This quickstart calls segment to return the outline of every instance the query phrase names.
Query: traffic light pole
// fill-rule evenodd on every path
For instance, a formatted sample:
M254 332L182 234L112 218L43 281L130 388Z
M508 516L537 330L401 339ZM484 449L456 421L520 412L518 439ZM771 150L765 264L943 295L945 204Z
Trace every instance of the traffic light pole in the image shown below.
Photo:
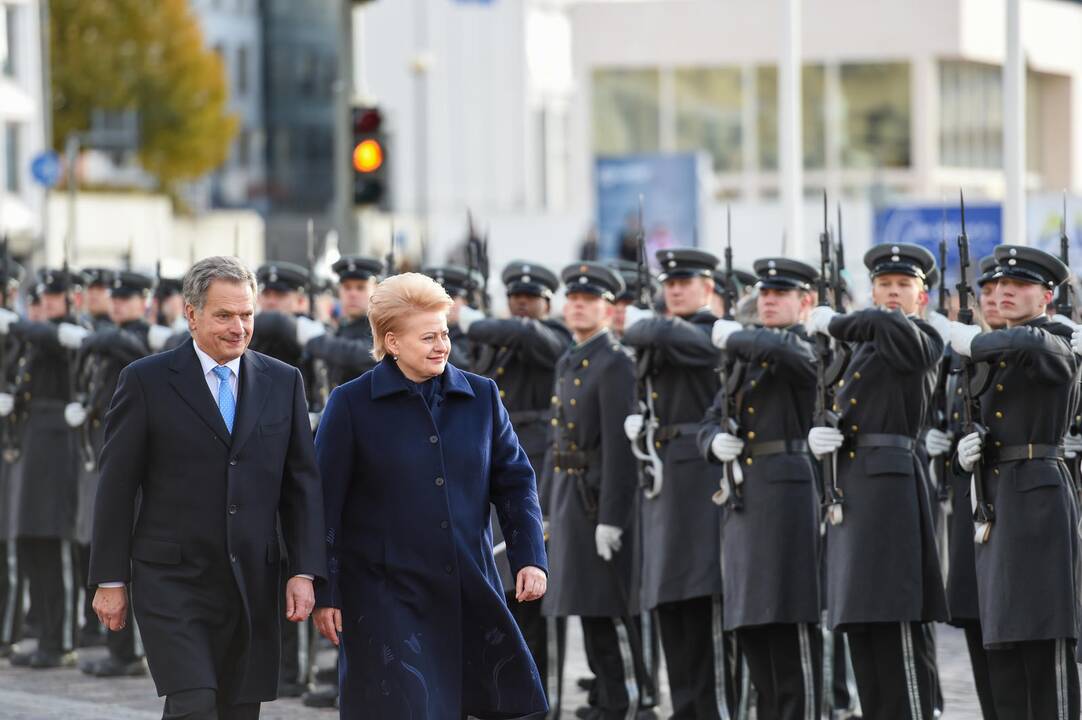
M354 3L350 0L339 0L340 15L338 44L339 72L335 102L335 147L340 149L334 153L335 195L334 211L338 230L339 246L343 254L355 254L360 251L355 213L352 200L353 174L351 154L352 144L351 109L354 92L353 53L353 11Z

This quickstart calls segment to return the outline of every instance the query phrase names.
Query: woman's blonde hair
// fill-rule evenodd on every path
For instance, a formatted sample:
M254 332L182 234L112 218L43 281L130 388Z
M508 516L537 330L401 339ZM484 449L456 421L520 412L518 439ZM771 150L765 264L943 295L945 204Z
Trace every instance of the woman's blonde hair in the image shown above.
M453 305L453 301L444 288L434 280L423 274L410 272L396 275L385 279L377 285L370 298L368 315L373 335L372 357L380 362L386 354L384 340L387 333L399 331L407 318L414 314L424 312L448 312Z

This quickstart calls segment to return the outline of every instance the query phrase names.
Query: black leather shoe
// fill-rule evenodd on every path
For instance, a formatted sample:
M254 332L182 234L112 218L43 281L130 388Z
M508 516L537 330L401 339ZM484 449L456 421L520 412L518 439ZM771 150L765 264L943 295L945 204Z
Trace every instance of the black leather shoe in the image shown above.
M139 677L147 674L147 667L144 659L126 661L110 656L97 660L84 663L80 665L80 670L85 674L100 678L121 677Z
M325 687L306 692L302 697L302 704L307 707L320 708L333 708L337 706L338 694L338 687Z
M337 685L338 681L338 669L335 667L317 669L314 679L316 683L322 685Z
M8 658L11 665L15 667L29 667L33 653L25 651L12 651Z
M576 683L579 689L588 692L592 690L596 682L596 678L592 677L582 677L577 680Z
M306 692L307 688L306 684L297 683L283 682L279 684L278 697L281 698L294 698L301 697Z
M76 665L77 657L75 652L65 652L47 651L37 650L30 656L29 667L33 669L49 669L73 667Z

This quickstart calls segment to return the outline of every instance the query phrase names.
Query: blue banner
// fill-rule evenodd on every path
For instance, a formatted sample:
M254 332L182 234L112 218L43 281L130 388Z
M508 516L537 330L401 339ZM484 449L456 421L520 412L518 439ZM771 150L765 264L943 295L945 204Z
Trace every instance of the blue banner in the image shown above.
M643 214L648 256L653 263L655 251L669 247L697 245L699 206L698 155L691 153L635 155L597 158L595 166L597 221L600 257L607 259L620 256L634 258L634 250L628 255L629 243L633 247L637 233L638 198L643 197Z
M958 279L958 254L957 239L960 232L960 210L957 204L945 206L941 205L907 205L882 208L876 211L873 243L910 243L922 246L930 250L939 262L939 242L942 237L947 240L948 260L948 283L953 285ZM999 204L966 204L966 228L969 244L972 267L971 280L976 275L979 259L992 254L994 247L1002 243L1003 228L1002 209Z

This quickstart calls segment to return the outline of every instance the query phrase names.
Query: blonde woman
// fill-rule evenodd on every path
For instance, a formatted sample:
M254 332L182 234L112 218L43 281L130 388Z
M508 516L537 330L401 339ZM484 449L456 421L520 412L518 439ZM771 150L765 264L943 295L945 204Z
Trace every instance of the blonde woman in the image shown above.
M506 541L505 551L517 580L516 598L520 603L541 598L547 586L547 562L534 474L492 381L450 366L447 315L453 301L438 283L420 274L408 273L385 279L372 294L369 311L377 367L332 392L315 442L325 490L329 581L317 587L316 625L340 650L340 718L420 719L515 718L548 710L535 665L505 603L494 559L488 509L495 504Z

